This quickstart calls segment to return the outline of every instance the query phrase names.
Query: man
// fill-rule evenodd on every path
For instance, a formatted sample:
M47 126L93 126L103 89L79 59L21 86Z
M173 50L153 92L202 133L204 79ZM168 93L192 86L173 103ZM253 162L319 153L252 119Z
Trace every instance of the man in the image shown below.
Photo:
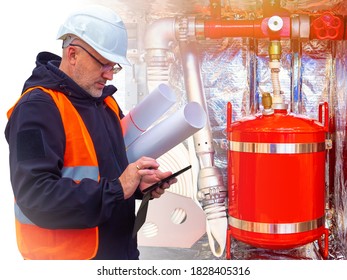
M120 120L124 116L112 95L116 92L116 88L110 85L106 86L106 82L112 79L114 74L122 69L121 64L130 64L126 58L127 42L127 34L123 23L119 16L110 9L100 6L90 6L70 15L58 31L58 39L63 39L63 49L62 58L52 53L44 52L38 54L35 69L24 85L23 92L20 99L8 112L9 120L4 134L9 144L11 181L15 199L16 230L18 247L24 259L139 259L136 237L132 238L135 216L135 198L142 198L141 190L171 174L171 172L159 172L159 165L154 158L144 157L128 164ZM153 198L158 198L176 179L151 192Z

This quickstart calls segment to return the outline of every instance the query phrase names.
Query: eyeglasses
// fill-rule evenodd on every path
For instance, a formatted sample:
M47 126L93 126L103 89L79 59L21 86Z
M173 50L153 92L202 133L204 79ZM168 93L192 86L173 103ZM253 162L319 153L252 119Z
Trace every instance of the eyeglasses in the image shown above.
M82 46L78 44L72 44L71 42L70 46L80 47L82 49L92 58L101 65L101 71L103 72L107 72L112 71L114 75L115 74L116 74L122 70L122 66L118 63L117 62L114 66L107 64L105 64L103 63L92 54L85 48Z

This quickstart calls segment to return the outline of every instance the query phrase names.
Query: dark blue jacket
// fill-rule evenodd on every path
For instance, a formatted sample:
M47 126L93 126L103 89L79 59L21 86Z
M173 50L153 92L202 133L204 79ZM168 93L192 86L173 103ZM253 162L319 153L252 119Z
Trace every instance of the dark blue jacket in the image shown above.
M31 75L24 85L23 91L30 87L41 86L62 92L68 97L81 116L91 136L96 151L101 179L97 182L90 179L83 179L78 185L71 179L61 177L61 169L63 165L65 144L65 135L59 111L50 96L37 88L24 96L16 107L5 129L5 136L9 144L11 181L16 202L24 214L33 222L41 227L52 229L61 229L95 227L99 226L99 248L95 259L138 259L137 240L132 238L132 233L135 216L135 195L126 200L118 178L128 164L124 142L119 120L115 115L103 102L104 98L115 93L117 89L113 85L106 86L100 98L94 98L77 85L74 81L58 69L61 60L59 56L47 52L41 52L37 57L36 66Z

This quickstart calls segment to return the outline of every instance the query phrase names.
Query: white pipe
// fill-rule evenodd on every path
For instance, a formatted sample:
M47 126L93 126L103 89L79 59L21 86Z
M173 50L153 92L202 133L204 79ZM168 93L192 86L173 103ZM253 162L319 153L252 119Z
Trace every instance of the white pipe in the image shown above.
M184 79L184 83L188 100L191 101L198 102L204 109L208 116L208 109L207 105L201 76L199 60L196 46L196 42L181 42L179 43ZM206 127L194 135L195 150L199 159L201 169L215 165L214 164L214 157L215 151L214 151L212 134L209 119L207 119Z
M165 84L159 84L151 93L144 98L142 102L136 105L121 121L123 130L125 145L127 147L141 135L145 131L169 109L176 101L176 96L169 86Z
M271 81L272 81L274 97L276 96L280 96L281 91L279 75L280 69L280 61L270 61L269 64L270 69L271 73ZM273 103L277 103L279 102L274 102L273 100Z
M207 220L206 222L207 226L206 230L208 235L211 250L215 256L221 256L224 251L226 242L227 220L225 208L226 208L226 189L223 182L221 173L214 165L214 152L212 134L208 118L203 129L194 134L194 141L195 151L198 157L200 164L200 169L198 182L199 194L198 192L199 201L205 212ZM187 93L188 101L193 102L197 102L207 114L207 106L204 94L196 45L193 41L180 40L179 45L182 61L185 86ZM171 18L156 21L147 31L146 42L146 49L148 54L155 57L154 61L159 61L159 56L154 50L160 51L165 57L170 44L174 40L175 26L175 21ZM211 193L216 194L211 197ZM194 31L196 26L193 26Z
M159 157L192 135L205 126L207 117L203 108L196 102L190 102L167 118L148 130L135 140L127 149L127 155L129 162L133 162L142 156L147 156L155 158Z
M214 157L215 151L213 145L212 133L209 120L205 127L194 135L195 148L200 164L200 171L198 177L198 190L197 197L206 215L206 231L208 238L211 251L215 256L220 257L224 251L226 243L227 224L226 209L226 202L227 190L224 184L221 172L214 164ZM203 88L203 84L201 75L196 42L192 41L181 41L179 44L182 62L185 86L187 93L188 100L197 102L203 106L208 115L208 108Z
M176 40L175 35L175 18L171 17L172 18L165 18L159 19L150 24L146 30L145 39L145 44L146 50L152 49L159 50L165 50L169 49L170 43Z

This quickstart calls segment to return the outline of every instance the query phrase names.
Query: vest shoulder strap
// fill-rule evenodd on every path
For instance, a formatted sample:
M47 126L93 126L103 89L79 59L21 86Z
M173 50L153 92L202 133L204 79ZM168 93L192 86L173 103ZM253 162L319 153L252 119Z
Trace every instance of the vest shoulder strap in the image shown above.
M16 102L7 112L7 118L9 119L14 109L18 103L21 98L27 93L35 89L40 89L45 92L49 91L53 92L57 92L43 87L41 86L36 86L34 87L28 88L27 90L23 92ZM120 120L120 110L118 105L116 101L110 96L107 96L104 101L107 106L112 109L113 112L115 113L119 120Z

